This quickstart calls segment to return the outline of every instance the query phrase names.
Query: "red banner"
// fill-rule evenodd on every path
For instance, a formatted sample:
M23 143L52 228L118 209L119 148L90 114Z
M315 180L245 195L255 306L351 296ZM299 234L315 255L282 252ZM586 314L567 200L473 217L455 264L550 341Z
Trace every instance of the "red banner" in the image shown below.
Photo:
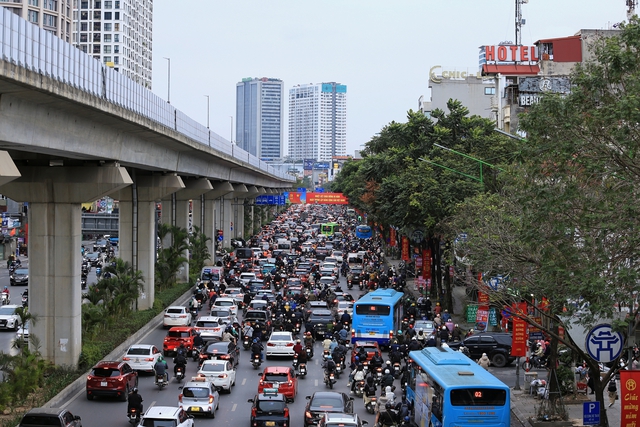
M429 249L423 249L422 253L423 265L424 267L422 271L422 277L426 280L431 278L431 250Z
M309 204L348 204L348 201L345 195L341 193L328 193L306 192L306 202Z
M512 340L511 355L517 357L522 357L526 356L528 339L527 332L527 322L512 315ZM516 304L513 304L513 313L526 313L527 308L525 303L520 303Z
M402 236L401 241L402 259L406 262L410 261L409 244L409 238L406 236Z
M395 247L396 245L396 231L394 228L390 228L390 241L389 243L391 247Z
M487 327L488 323L489 310L489 306L485 305L483 306L479 306L477 311L476 314L476 322L477 326L480 331L485 331ZM483 327L482 329L480 325L477 324L484 324L484 329Z
M479 290L478 291L478 303L481 304L488 304L489 302L489 295L486 293Z
M620 388L621 422L621 427L636 427L638 424L638 415L640 407L640 370L620 370Z

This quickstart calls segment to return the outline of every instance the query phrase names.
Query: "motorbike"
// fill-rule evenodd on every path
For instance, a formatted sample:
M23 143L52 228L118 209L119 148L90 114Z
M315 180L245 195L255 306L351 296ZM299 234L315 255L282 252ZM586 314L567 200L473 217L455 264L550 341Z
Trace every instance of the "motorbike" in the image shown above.
M300 323L295 323L294 327L293 328L293 335L295 336L299 334L301 327Z
M193 361L199 361L200 357L200 354L202 350L202 346L197 346L199 347L194 347L191 352L191 356Z
M523 370L528 371L533 368L539 369L543 369L547 367L546 359L540 357L534 356L532 356L532 357L524 362L523 361L522 368Z
M340 362L339 361L336 365L335 374L336 379L339 379L342 372L342 367Z
M393 364L393 370L394 376L396 379L400 377L401 373L401 366L400 362L396 362L394 363Z
M333 389L333 385L337 382L335 375L333 372L329 373L330 374L325 373L325 384L329 386L330 389Z
M134 425L138 425L140 421L141 416L140 411L136 408L128 408L128 414L127 412L128 419L130 424Z
M244 336L243 341L243 346L244 350L249 350L251 346L251 340L249 336Z
M192 317L192 320L195 321L197 317L197 314L198 312L196 307L192 307L191 309L190 307L190 313Z
M86 277L81 277L81 289L86 289L87 287L87 281Z
M307 360L310 360L313 356L313 348L311 346L307 346L305 349L307 358Z
M155 374L155 385L158 386L159 389L161 389L167 386L166 376L164 375Z
M102 268L100 267L96 267L95 271L96 275L96 277L100 277L102 272Z
M378 367L376 368L375 379L375 383L379 385L383 376L382 367Z
M307 374L307 368L306 363L300 363L298 367L298 377L300 377L304 378Z
M175 376L177 382L181 382L184 378L185 374L184 369L185 371L184 367L181 366L177 368Z
M328 356L330 355L329 350L324 350L323 353L323 361L326 361Z
M375 396L368 397L364 397L366 411L370 414L374 414L375 412L376 405L377 401L377 397Z
M294 370L298 368L299 364L298 354L294 354L292 363L294 368Z
M22 294L22 305L23 307L27 307L28 305L28 290L25 290Z
M361 397L363 396L364 392L365 381L363 380L359 380L361 381L357 381L355 387L354 386L356 396Z
M258 354L254 354L252 357L252 362L251 362L254 369L258 369L260 366L262 362L260 359L260 355Z
M9 295L5 293L1 293L0 296L0 305L6 305L10 303L10 299Z

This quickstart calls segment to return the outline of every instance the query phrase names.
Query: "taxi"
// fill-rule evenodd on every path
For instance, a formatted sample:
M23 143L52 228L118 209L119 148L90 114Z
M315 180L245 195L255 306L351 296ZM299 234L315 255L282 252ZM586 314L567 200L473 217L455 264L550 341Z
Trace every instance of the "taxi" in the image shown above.
M266 389L277 389L278 393L283 394L289 402L294 402L298 387L297 378L293 368L289 367L275 366L270 366L265 368L263 372L259 374L260 378L258 386L258 394L262 393Z
M289 409L287 405L287 398L275 388L266 388L253 398L247 401L252 404L251 413L251 427L289 427L290 421Z

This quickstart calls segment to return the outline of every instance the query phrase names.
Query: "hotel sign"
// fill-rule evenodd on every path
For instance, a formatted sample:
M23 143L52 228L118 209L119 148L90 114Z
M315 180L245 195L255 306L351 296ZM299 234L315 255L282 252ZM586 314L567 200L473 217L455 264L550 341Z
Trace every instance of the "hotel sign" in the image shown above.
M539 62L539 57L536 46L508 45L499 45L497 46L484 46L485 50L485 59L487 63L523 62L528 63L531 62Z

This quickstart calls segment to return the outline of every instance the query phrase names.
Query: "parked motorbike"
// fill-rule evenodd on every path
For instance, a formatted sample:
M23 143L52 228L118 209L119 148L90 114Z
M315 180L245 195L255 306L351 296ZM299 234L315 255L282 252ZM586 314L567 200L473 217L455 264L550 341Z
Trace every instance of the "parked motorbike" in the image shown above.
M251 362L254 369L258 369L260 366L262 362L260 359L260 355L258 354L254 354L252 358L252 362Z

